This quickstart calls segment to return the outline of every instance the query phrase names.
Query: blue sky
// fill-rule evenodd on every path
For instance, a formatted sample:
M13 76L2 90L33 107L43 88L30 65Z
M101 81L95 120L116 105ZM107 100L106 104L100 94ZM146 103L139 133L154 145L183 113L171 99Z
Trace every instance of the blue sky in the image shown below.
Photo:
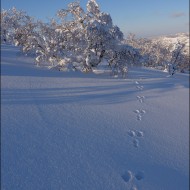
M112 17L114 24L120 27L124 34L128 34L130 32L134 33L140 37L149 37L168 34L174 34L180 32L189 32L189 0L97 0L98 5L99 4L101 11L109 13ZM74 1L70 0L1 0L1 7L4 9L8 9L14 6L18 9L26 11L30 16L34 16L35 18L45 20L45 19L54 17L57 11L62 8L66 8L67 4ZM81 4L84 8L88 0L80 0Z

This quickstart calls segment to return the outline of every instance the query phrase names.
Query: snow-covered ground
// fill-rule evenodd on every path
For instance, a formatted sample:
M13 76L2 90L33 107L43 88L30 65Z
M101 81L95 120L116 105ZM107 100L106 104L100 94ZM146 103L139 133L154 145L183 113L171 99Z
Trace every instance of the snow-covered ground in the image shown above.
M127 79L112 78L108 75L83 74L79 72L62 72L35 67L32 59L22 55L17 48L2 44L1 71L1 148L2 190L189 190L189 75L183 74L177 74L172 77L167 77L167 73L150 69L132 68Z

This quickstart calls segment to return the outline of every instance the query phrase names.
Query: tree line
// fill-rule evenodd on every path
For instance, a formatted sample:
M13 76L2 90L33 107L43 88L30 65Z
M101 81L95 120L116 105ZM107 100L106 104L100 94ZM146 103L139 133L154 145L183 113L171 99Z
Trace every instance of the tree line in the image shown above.
M95 68L99 66L102 62L107 63L107 67L111 69L113 75L122 74L120 75L125 76L130 66L135 65L141 65L155 67L161 66L164 69L168 69L168 65L171 64L175 65L178 70L182 72L189 69L189 58L187 54L184 54L185 43L178 42L175 46L167 45L149 39L141 38L136 38L134 34L129 34L125 40L123 34L119 27L113 24L110 14L105 13L100 10L99 6L95 0L89 0L86 6L87 7L86 11L81 7L79 2L73 2L69 4L66 9L62 9L58 11L55 18L50 20L46 23L35 19L29 16L26 12L17 10L16 8L1 11L1 42L13 44L20 47L23 52L25 53L34 55L36 64L40 66L47 65L60 70L66 70L71 69L76 70L80 70L84 72L91 72Z

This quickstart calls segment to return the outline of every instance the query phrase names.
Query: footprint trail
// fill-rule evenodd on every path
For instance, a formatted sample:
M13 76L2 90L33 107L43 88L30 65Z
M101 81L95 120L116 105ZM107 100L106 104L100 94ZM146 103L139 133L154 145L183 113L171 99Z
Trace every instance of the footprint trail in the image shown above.
M139 171L134 173L132 171L128 170L121 176L124 181L130 185L130 190L138 190L138 189L134 182L136 181L134 180L140 181L144 179L144 175L145 176L143 171ZM140 130L129 130L127 133L130 138L132 138L132 143L135 148L139 148L140 140L144 138L144 132ZM143 109L137 109L133 111L136 115L136 119L139 121L141 121L143 117L147 112L146 110L142 108ZM135 81L136 88L140 91L142 91L144 88L145 87L141 84L142 80L141 78L139 83L139 81ZM143 103L145 102L145 96L143 95L137 95L136 98L138 102L142 104Z

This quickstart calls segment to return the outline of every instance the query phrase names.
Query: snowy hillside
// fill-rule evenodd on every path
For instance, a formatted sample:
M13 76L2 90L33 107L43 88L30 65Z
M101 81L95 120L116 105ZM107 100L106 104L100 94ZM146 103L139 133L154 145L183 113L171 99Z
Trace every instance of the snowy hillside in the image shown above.
M33 59L22 55L17 48L7 45L2 45L1 70L1 148L2 190L112 190L189 190L189 184L189 74L176 74L171 77L167 77L167 73L150 69L138 68L131 68L127 79L112 78L107 74L83 74L79 72L61 72L33 66Z
M186 50L185 53L188 54L189 54L189 34L187 33L177 33L177 34L165 36L161 36L156 38L154 38L154 40L163 42L164 43L169 45L170 44L176 44L178 41L186 44L185 49Z

